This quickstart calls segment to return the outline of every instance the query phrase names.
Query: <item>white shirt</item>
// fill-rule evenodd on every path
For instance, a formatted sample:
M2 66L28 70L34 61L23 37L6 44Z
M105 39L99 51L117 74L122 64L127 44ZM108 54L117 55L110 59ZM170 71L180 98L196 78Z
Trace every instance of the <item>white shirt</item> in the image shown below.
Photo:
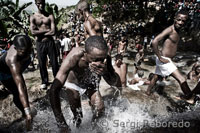
M61 46L64 46L64 51L70 51L71 47L71 39L69 38L64 38L61 43Z

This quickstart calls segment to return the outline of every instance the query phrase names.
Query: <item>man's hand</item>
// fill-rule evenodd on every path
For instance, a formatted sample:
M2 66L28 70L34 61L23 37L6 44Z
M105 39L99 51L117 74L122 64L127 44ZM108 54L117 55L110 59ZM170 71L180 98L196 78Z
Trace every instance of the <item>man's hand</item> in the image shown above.
M32 117L29 113L29 115L26 115L26 125L27 131L30 131L32 127L31 128L32 122Z
M103 63L101 62L93 62L89 64L90 69L97 74L102 76L103 75L107 72L107 60L105 59Z
M169 60L162 57L160 57L159 59L162 63L166 64L164 63L169 63Z

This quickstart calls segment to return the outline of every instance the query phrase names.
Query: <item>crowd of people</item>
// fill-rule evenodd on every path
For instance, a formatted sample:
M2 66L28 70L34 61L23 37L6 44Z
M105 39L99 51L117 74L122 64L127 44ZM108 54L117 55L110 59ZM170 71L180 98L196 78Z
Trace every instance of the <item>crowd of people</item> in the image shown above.
M59 35L56 34L56 27L53 14L50 14L45 11L45 0L35 0L38 11L30 17L30 30L35 39L38 63L41 77L41 89L46 89L50 88L49 98L59 129L63 132L69 132L70 128L66 122L62 112L59 93L62 88L67 92L71 110L74 116L73 122L79 128L83 116L81 106L81 102L80 98L84 93L88 97L94 113L92 120L94 124L100 116L101 117L104 111L104 104L103 99L99 91L99 84L102 76L110 86L116 86L121 92L123 87L134 85L148 85L146 95L153 95L153 88L158 80L167 76L172 76L177 80L183 93L180 98L186 100L194 101L195 95L200 93L200 65L199 60L193 66L188 75L189 79L197 81L197 85L194 89L190 89L185 78L174 64L172 59L176 54L181 33L189 18L193 21L200 17L196 14L200 10L197 8L200 4L193 1L187 2L171 1L173 0L165 1L160 0L157 4L152 4L151 1L132 1L128 0L117 3L109 3L102 7L107 14L103 13L102 17L105 19L101 22L94 17L91 12L91 7L86 1L80 0L76 6L75 12L76 16L68 21L72 22L72 28L65 30ZM32 122L32 116L25 81L22 74L31 62L32 48L32 41L28 35L16 35L13 42L9 49L1 42L0 46L2 51L0 58L0 81L7 89L11 91L14 96L14 102L26 118L27 125L27 129L30 130L30 126ZM137 24L133 21L129 21L115 25L113 22L122 17L128 20L131 20L131 12L134 6L138 6L142 10L145 8L150 10L152 7L159 8L161 14L165 17L173 19L173 23L162 23L168 26L163 29L149 33L145 27L151 20L146 21L142 16ZM144 60L145 53L152 50L156 55L156 69L155 73L149 73L148 78L144 77L144 72L141 67ZM127 72L128 64L124 61L124 57L128 56L127 51L128 47L134 49L136 53L134 60L134 77L127 82ZM54 81L50 87L47 68L48 64L48 57L53 71ZM167 8L171 6L175 8L177 12L165 12ZM111 13L111 21L107 22L106 15ZM158 47L161 41L163 44L162 51ZM115 16L119 14L121 16Z

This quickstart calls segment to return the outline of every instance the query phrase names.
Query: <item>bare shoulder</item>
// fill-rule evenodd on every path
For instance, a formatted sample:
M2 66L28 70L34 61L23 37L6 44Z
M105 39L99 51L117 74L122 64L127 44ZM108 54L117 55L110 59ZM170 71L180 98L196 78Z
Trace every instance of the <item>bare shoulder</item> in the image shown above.
M167 28L166 29L167 31L171 33L172 32L174 31L174 25L172 25Z
M85 49L84 47L75 47L70 51L73 53L77 55L82 54L84 53Z
M172 25L168 27L161 32L157 37L157 38L166 36L172 34L174 30L173 29L173 25Z
M35 13L31 15L30 18L32 18L32 19L37 17L38 15L38 13Z
M34 14L30 16L30 20L31 22L36 20L38 18L38 14L36 13L34 13Z
M49 18L52 19L54 19L54 15L53 14L49 14Z
M73 48L64 60L61 66L61 70L64 71L68 70L66 69L71 69L75 67L76 66L78 61L83 57L85 52L84 53L84 48L78 47L74 47L76 48Z
M68 57L74 60L79 59L84 55L85 51L84 47L74 47L70 52L68 55Z
M17 63L17 55L15 50L13 46L11 46L7 53L6 60L7 65L10 66Z

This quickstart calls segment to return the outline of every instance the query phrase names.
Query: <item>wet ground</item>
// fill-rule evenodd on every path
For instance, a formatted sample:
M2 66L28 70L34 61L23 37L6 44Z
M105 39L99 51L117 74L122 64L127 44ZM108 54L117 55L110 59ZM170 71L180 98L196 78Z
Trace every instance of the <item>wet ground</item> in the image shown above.
M152 133L156 132L160 133L167 132L199 132L200 116L200 105L198 102L193 105L188 104L183 101L178 101L173 98L181 92L179 85L172 77L169 77L165 83L167 85L152 95L154 96L147 96L145 93L147 86L139 86L140 90L134 90L128 87L124 88L120 96L112 96L118 94L115 88L111 88L102 78L100 85L100 91L104 99L105 107L105 115L97 122L95 126L91 126L92 111L88 103L88 99L84 96L82 97L83 117L83 121L79 129L74 126L72 121L73 117L68 105L65 92L63 90L61 94L62 104L62 109L67 122L70 126L73 133L85 133L92 132L113 133L152 132ZM32 133L39 132L58 132L55 119L47 96L48 91L39 89L40 79L39 71L37 70L33 72L26 72L24 75L28 87L29 99L37 112L33 120L33 128ZM0 100L0 131L13 132L26 132L25 128L25 121L21 119L21 114L12 102L12 94L7 97ZM179 62L175 64L180 68L182 73L186 74L191 68L192 63L193 63L198 55L181 54L177 56L176 60ZM154 72L155 66L153 61L154 57L152 56L146 57L147 61L143 63L141 67L145 70L145 77L151 72ZM133 77L134 63L132 58L127 57L125 59L128 64L128 71L127 78L130 79ZM189 86L193 89L196 83L188 80ZM50 79L53 80L50 68L49 70Z

